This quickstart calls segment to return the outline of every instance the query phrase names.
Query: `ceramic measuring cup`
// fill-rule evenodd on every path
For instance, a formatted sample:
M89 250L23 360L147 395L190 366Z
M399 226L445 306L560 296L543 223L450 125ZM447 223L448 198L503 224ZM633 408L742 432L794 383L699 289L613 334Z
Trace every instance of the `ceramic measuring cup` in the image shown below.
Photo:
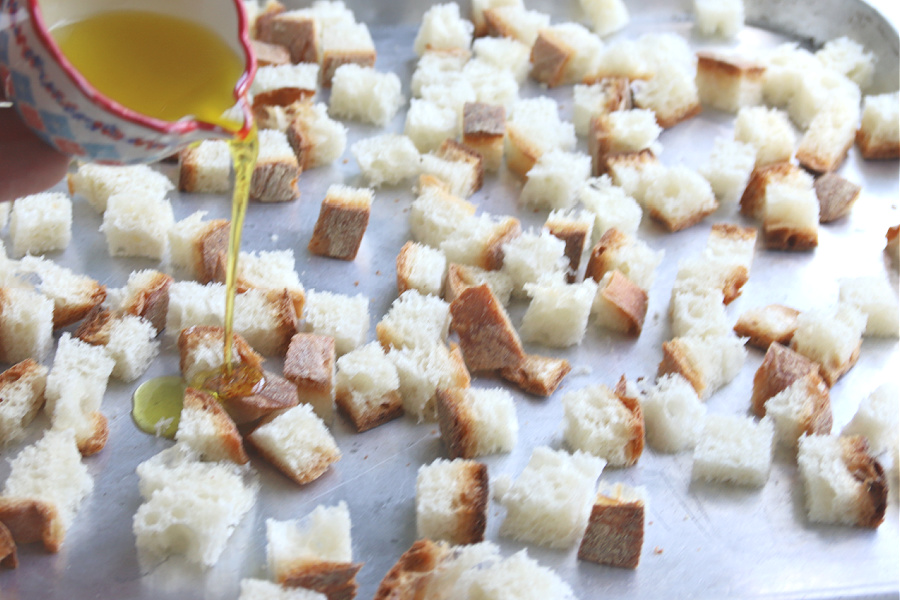
M146 116L125 107L94 89L63 55L50 33L55 25L81 20L109 10L137 8L198 23L217 33L244 62L245 68L234 89L236 121L243 124L237 135L244 135L252 127L252 111L245 97L256 70L256 62L250 47L248 22L241 0L0 0L0 81L6 81L6 96L12 102L25 123L49 144L64 153L82 160L110 164L149 162L165 158L190 143L209 138L232 138L235 134L218 125L189 118L174 121L164 121Z

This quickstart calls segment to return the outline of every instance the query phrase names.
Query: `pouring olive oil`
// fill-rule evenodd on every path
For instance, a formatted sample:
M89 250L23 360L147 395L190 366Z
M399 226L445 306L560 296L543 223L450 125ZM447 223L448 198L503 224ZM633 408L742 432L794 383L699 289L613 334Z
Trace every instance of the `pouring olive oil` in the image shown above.
M147 11L125 10L110 12L54 28L51 33L65 56L92 86L104 95L125 107L143 115L166 121L176 121L188 117L217 125L235 134L230 142L235 178L227 264L224 351L225 376L231 375L232 334L237 262L243 224L248 202L251 179L258 152L258 141L255 127L244 137L237 136L243 124L223 115L235 104L234 89L245 68L243 60L215 33L193 22ZM184 387L179 378L164 377L145 382L134 393L133 417L138 426L145 431L173 436L180 416ZM157 424L166 424L164 431L157 431Z

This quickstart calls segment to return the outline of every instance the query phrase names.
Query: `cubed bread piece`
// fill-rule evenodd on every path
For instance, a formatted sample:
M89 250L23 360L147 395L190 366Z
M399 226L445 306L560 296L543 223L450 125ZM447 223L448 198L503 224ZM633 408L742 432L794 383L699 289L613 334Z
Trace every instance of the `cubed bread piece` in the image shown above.
M625 3L621 0L579 0L579 4L586 14L591 23L593 29L599 36L605 36L617 31L625 27L629 21L630 17Z
M335 380L336 392L336 404L349 419L358 432L366 431L403 415L403 406L399 388L400 383L395 365L385 354L379 343L373 342L346 353L337 360L337 371Z
M870 86L874 75L876 58L872 52L866 52L864 47L859 43L847 37L840 37L827 41L815 54L816 59L826 67L847 76L863 90Z
M815 376L818 372L818 367L816 363L776 341L768 346L765 356L754 377L751 401L751 409L759 418L766 414L765 404L768 400L794 383L805 378L811 374Z
M331 599L353 598L358 590L356 575L363 564L352 562L350 513L345 502L341 501L335 506L318 505L306 518L287 521L266 520L268 568L273 578L280 583L293 589L304 588L316 591Z
M525 284L525 291L532 298L522 320L521 333L523 340L547 346L562 348L580 344L584 336L598 286L597 282L588 279L580 283L569 284L564 282L541 281Z
M525 82L530 71L530 47L513 38L499 37L481 37L473 41L472 49L475 57L499 67L509 70L520 85ZM499 0L509 3L517 3L521 6L521 0ZM496 4L498 0L493 0Z
M184 272L191 278L202 278L206 272L203 251L204 241L211 236L220 235L219 230L230 227L230 222L225 219L220 219L205 221L206 211L198 211L173 224L169 232L169 263L176 269Z
M744 25L744 5L743 0L694 0L693 5L697 26L700 33L705 36L713 37L734 38L742 29Z
M592 212L584 211L577 212L557 210L550 213L543 227L554 236L564 241L565 245L564 254L568 261L568 267L566 279L567 283L574 283L577 279L582 258L586 245L590 242L595 221L595 216Z
M537 283L543 280L556 281L564 281L568 262L565 255L565 242L543 229L540 233L526 232L503 245L503 263L502 271L509 275L513 285L513 293L517 296L525 296L525 285L532 283Z
M76 337L92 345L104 347L109 357L113 359L115 364L110 375L113 378L128 382L135 380L146 372L160 351L160 342L156 341L157 332L152 323L141 317L129 314L114 314L107 310L97 309L89 315L75 333Z
M471 217L458 223L459 227L440 243L440 249L451 263L468 264L488 270L499 270L505 262L506 250L510 241L514 241L522 234L519 220L510 216L496 217L487 213L483 213L476 217Z
M296 272L294 255L292 250L275 250L277 251L239 252L236 278L237 292L242 293L252 289L267 291L287 291L290 296L297 316L302 314L305 301L305 292Z
M27 288L6 287L0 289L0 361L8 363L14 363L30 358L41 360L46 356L52 344L52 338L54 305L53 301L45 296Z
M799 474L804 486L808 519L814 523L839 524L876 529L883 521L887 503L887 483L882 465L872 456L865 438L858 436L814 435L800 438L797 458Z
M127 192L123 194L113 194L109 198L100 229L105 235L110 256L117 257L144 257L160 260L167 253L169 241L169 231L175 223L170 201L162 197Z
M333 116L355 120L380 126L386 125L397 112L404 101L401 91L400 81L396 74L389 72L380 72L371 67L365 67L354 64L343 64L335 71L332 83L332 90L330 98L329 111Z
M531 77L549 87L580 82L595 71L594 63L603 45L599 37L578 23L567 22L540 29L538 35L531 48L530 60L532 64Z
M451 263L447 270L447 278L444 293L444 300L452 303L465 289L484 284L488 286L503 306L508 305L513 289L513 283L511 278L505 271L489 271L473 266Z
M888 382L881 385L861 401L857 410L851 420L842 431L843 436L860 435L866 438L872 455L878 456L891 448L892 444L896 444L897 435L900 395L896 384Z
M863 157L867 159L895 159L900 157L900 108L900 91L873 96L865 96L860 127L856 135L856 142Z
M830 387L857 362L861 345L861 339L866 327L866 315L854 306L845 302L840 302L829 306L804 311L797 317L797 328L791 342L792 349L819 364L820 373Z
M839 279L839 296L841 301L848 303L858 308L866 316L866 326L864 336L897 338L900 334L900 309L897 296L887 279L877 276L863 276Z
M429 50L423 53L417 62L410 81L410 89L413 97L421 97L424 88L441 83L449 79L458 78L465 64L471 57L471 51L457 48L445 50Z
M673 288L669 306L670 326L673 337L721 335L727 334L732 329L725 311L723 294L719 289L713 288L700 289L688 287L680 287L677 280Z
M5 523L17 545L41 541L48 552L58 552L83 500L93 489L93 480L77 448L74 430L49 430L36 442L22 449L10 462L10 472L0 496L0 522Z
M506 112L504 107L478 102L464 103L463 111L462 132L462 145L482 155L484 168L488 171L498 171L503 159L504 141L506 126ZM411 106L410 113L414 110Z
M721 291L723 303L729 304L741 295L743 286L748 280L753 257L757 234L756 229L727 223L720 223L712 226L706 247L700 255L679 262L675 282L673 286L673 298L679 293L687 292L694 295L705 296L713 291Z
M189 146L181 150L178 155L179 169L178 190L185 192L196 193L225 194L230 190L231 184L229 179L232 167L232 160L227 140L204 140L198 144Z
M699 171L709 182L715 194L721 205L733 206L738 203L748 184L755 165L756 148L749 144L723 137L717 137L714 142L713 148L707 163L700 167Z
M149 566L171 555L178 555L188 562L209 567L217 562L235 528L255 503L259 484L247 480L247 471L230 462L200 462L196 454L182 446L176 445L137 465L140 493L144 500L134 515L132 527L141 564Z
M474 26L470 21L463 19L460 15L459 5L455 2L431 6L424 14L413 44L414 51L420 56L427 50L468 49L472 41Z
M394 185L418 175L421 169L419 152L412 140L404 135L390 134L382 134L358 141L351 147L351 151L354 155L367 182L374 187L379 187L383 184Z
M441 106L429 100L413 98L410 102L410 107L407 113L403 132L414 144L418 151L424 153L437 150L446 139L456 137L459 131L458 116L454 109L445 106ZM408 165L403 165L404 170Z
M700 438L707 407L701 401L689 381L679 374L674 373L661 376L653 386L648 388L640 399L645 426L646 441L655 450L667 453L674 453L695 447Z
M0 446L12 445L25 437L25 429L35 417L43 405L48 369L44 366L31 359L26 359L0 373Z
M272 17L268 22L268 26L263 29L262 33L264 37L260 38L262 42L283 47L287 52L289 61L295 63L319 63L319 21L311 15L296 11L285 11ZM256 60L260 60L258 53Z
M62 250L68 247L72 234L72 201L66 194L55 192L44 192L16 199L12 206L9 224L9 232L12 243L13 256L21 257L27 254L41 254L49 251Z
M564 413L564 440L569 448L603 458L611 467L624 467L634 465L640 458L644 445L644 420L640 402L626 393L622 384L614 391L603 385L595 385L566 393L562 398Z
M274 105L279 106L288 106L296 102L304 101L312 102L315 98L319 76L319 65L315 63L302 63L273 66L259 66L250 89L253 99L253 110L258 110L260 106Z
M706 400L717 390L732 380L743 365L746 355L744 340L732 335L719 335L704 337L690 336L673 339L663 343L663 357L658 369L658 376L677 372L690 382L701 399Z
M537 38L540 30L550 25L550 15L532 10L527 10L521 5L502 5L484 9L483 14L488 35L496 37L511 37L531 48Z
M815 115L801 139L796 150L797 160L808 170L819 173L836 171L843 162L849 149L853 144L860 117L860 109L856 99L843 100L839 97L826 105Z
M29 255L24 257L19 263L19 272L36 274L40 279L40 283L36 286L39 291L53 301L53 325L55 329L70 325L82 319L95 307L102 303L106 297L106 287L90 277L78 274L49 260Z
M632 106L631 92L627 78L621 77L610 77L601 79L595 83L576 84L573 89L573 122L577 134L581 136L588 135L591 121L598 116L618 111L628 111Z
M780 304L773 304L763 307L749 309L741 314L734 326L734 332L739 336L748 338L748 344L761 349L768 349L771 344L776 342L783 345L789 344L797 325L798 310Z
M845 76L839 72L819 66L804 73L802 77L795 82L795 88L789 99L787 109L793 123L802 130L808 129L814 118L829 104L836 101L842 102L858 108L861 103L861 93L859 87Z
M814 190L776 181L766 186L763 225L766 247L770 249L797 251L811 250L818 245L819 204Z
M528 172L545 152L554 149L569 151L573 150L575 145L575 133L573 124L560 120L556 101L551 98L542 96L517 101L513 106L507 121L505 149L507 168L524 179Z
M623 568L636 569L639 564L644 535L645 507L646 490L620 483L613 485L600 481L599 488L578 553L578 559Z
M287 136L284 131L269 129L259 130L259 153L253 173L250 186L250 198L260 202L286 202L296 199L299 195L297 184L301 170L296 154L288 141Z
M243 446L242 438L235 424L216 397L205 391L189 387L184 392L183 404L175 436L176 442L185 444L193 450L204 460L216 462L228 460L240 464L246 464L249 460Z
M485 455L511 452L516 443L519 428L512 396L507 390L500 388L485 388L453 387L438 390L436 404L440 434L450 458L472 458Z
M244 3L251 36L260 39L267 39L270 35L272 22L277 15L282 14L287 10L286 6L278 0L266 0L265 4L261 7L258 1Z
M116 363L104 348L90 345L64 333L60 339L51 369L47 378L45 410L49 416L52 430L75 429L79 450L87 457L100 451L106 444L109 432L106 418L99 411L109 377Z
M450 193L446 188L433 185L422 186L421 181L425 181L431 184L439 181L434 178L425 177L421 180L417 198L413 202L410 208L409 218L411 231L415 240L435 248L461 227L461 223L466 222L473 216L476 210L475 205Z
M305 170L327 165L337 160L344 152L347 140L347 128L339 122L328 117L327 106L322 103L299 103L294 106L294 114L287 128L288 141L296 154L299 166Z
M641 221L642 211L637 202L620 187L613 184L609 175L604 175L598 178L591 178L581 187L578 193L578 199L594 216L595 221L592 234L592 243L596 243L608 230L615 228L624 234L635 235Z
M507 510L499 535L555 548L569 548L580 539L585 531L595 496L596 482L605 466L605 460L582 452L571 454L544 446L538 446L533 450L528 463L519 476L498 500Z
M327 600L327 596L309 589L299 588L287 588L273 582L265 580L249 578L245 578L240 580L240 594L237 600Z
M500 370L501 376L508 381L515 384L522 390L528 393L544 397L548 397L552 395L561 383L563 379L571 370L571 366L568 360L531 354L526 356L514 367L507 367Z
M374 193L371 189L354 188L336 184L329 187L320 208L320 213L307 249L313 254L350 261L355 259L368 225Z
M399 379L399 388L405 412L419 422L426 421L433 421L437 419L436 399L438 390L448 388L465 388L470 385L471 379L461 352L455 343L449 349L442 343L434 343L428 346L393 348L386 354L396 367Z
M223 370L202 376L197 386L215 395L236 425L257 424L264 418L268 421L274 416L298 405L297 389L292 383L274 373L255 366L241 364L229 371Z
M83 196L97 212L105 212L108 198L115 193L138 193L143 191L153 196L161 197L174 188L172 182L164 175L154 170L149 165L112 166L89 163L78 164L77 171L67 176L69 193Z
M426 155L423 159L423 172L431 174L443 180L449 187L449 192L461 197L469 197L481 188L483 184L484 172L483 158L481 154L468 148L464 145L456 141L454 137L445 140L433 155L443 160L466 165L468 173L462 181L456 173L448 173L443 169L428 164L433 162L428 157L432 155Z
M789 162L779 162L767 166L755 168L751 173L750 178L744 190L740 200L740 213L761 221L765 215L765 197L768 186L774 183L789 185L799 190L805 191L811 189L814 184L813 177L799 167Z
M221 370L224 364L224 327L210 326L193 326L180 331L177 343L180 356L180 369L183 379L190 384L199 385L197 378ZM232 351L232 366L245 365L259 369L264 358L255 352L240 334L233 334Z
M342 457L334 439L322 420L316 416L310 404L298 404L262 424L247 436L248 443L267 460L284 473L288 478L301 485L308 483L317 479L335 462Z
M448 557L451 552L450 546L443 542L433 542L427 538L415 541L412 545L397 561L389 570L381 581L372 600L389 600L395 598L402 598L416 594L421 593L421 589L428 585L434 576L436 571Z
M751 417L712 414L706 416L701 435L694 452L692 468L692 480L720 482L749 487L763 487L768 479L771 465L774 442L774 426L770 417L757 421Z
M542 154L534 165L527 173L527 178L519 198L521 204L529 208L555 210L572 208L575 202L577 191L591 174L590 157L583 154L553 149Z
M759 167L790 160L794 153L796 138L793 127L785 113L777 109L759 106L757 107L743 107L738 111L734 128L734 140L753 145L757 150L755 166Z
M646 149L635 153L629 153L607 156L605 165L600 165L595 175L609 173L613 183L623 189L627 195L635 198L638 202L642 202L646 185L650 178L661 165L652 150Z
M776 438L779 443L791 448L795 448L801 435L830 434L832 426L832 415L829 390L817 372L809 372L767 400L763 408L765 414L774 421Z
M860 195L861 186L851 182L834 173L825 173L815 179L814 186L819 204L819 223L829 223L847 216Z
M745 106L756 106L762 104L762 81L765 68L762 64L741 58L709 52L701 51L698 55L697 85L701 103L726 112L737 113L739 109Z
M468 368L473 371L494 370L517 366L525 355L519 336L512 324L506 311L486 284L471 287L463 291L450 305L451 319L451 327L459 336L461 350Z
M477 543L483 541L487 520L487 509L489 498L488 466L474 461L461 459L449 460L437 459L430 464L419 467L416 484L416 515L417 535L421 538L446 541L456 545Z
M311 290L307 293L307 299L304 317L307 331L321 335L334 337L336 355L340 356L362 345L368 333L370 321L368 309L369 299L362 295L350 296L328 292Z
M334 407L335 390L334 386L335 370L335 342L333 337L308 333L299 333L293 336L285 356L282 375L296 386L299 402L311 405L315 413L328 425L332 422Z
M515 74L505 65L498 65L488 60L476 57L466 63L462 71L462 79L474 93L474 98L470 100L465 100L460 104L455 104L456 111L461 115L463 111L465 102L478 102L501 106L508 110L519 100L519 91L520 87Z
M604 233L592 250L585 272L585 278L589 277L599 282L608 271L618 270L639 287L645 291L649 291L654 281L656 268L662 260L665 251L654 251L643 241L630 235L625 234L612 227Z
M125 287L110 293L110 304L114 310L144 318L153 325L157 333L162 331L165 325L169 299L169 288L174 280L171 276L156 270L149 269L132 272L129 276Z
M659 65L655 66L654 76L648 80L636 82L633 88L635 106L653 111L660 127L667 129L700 113L702 109L695 79L695 69L673 68L674 65Z
M698 172L683 166L657 169L649 179L643 198L643 204L649 215L660 222L670 231L679 231L696 224L718 208L718 203L710 185Z
M588 142L592 160L594 174L599 174L603 172L610 156L640 152L645 149L658 146L657 141L662 130L657 124L654 112L644 109L632 109L628 110L618 110L593 116L589 125Z
M447 259L441 251L409 240L403 247L397 257L396 264L398 293L402 294L408 290L415 290L424 295L441 296L447 276Z
M325 88L334 88L334 81L341 66L347 65L364 69L373 69L376 59L376 49L370 33L366 24L353 22L352 19L341 22L332 23L323 28L320 40L321 44L321 54L320 85ZM376 94L378 98L385 99L384 95ZM344 85L346 81L340 84Z
M446 343L450 322L450 305L436 296L423 295L413 289L402 293L392 304L391 307L376 327L376 336L386 352L392 347L428 347L435 343Z
M606 272L598 283L598 289L592 304L591 313L599 326L637 337L641 333L646 315L648 304L647 292L638 286L619 271L613 270Z

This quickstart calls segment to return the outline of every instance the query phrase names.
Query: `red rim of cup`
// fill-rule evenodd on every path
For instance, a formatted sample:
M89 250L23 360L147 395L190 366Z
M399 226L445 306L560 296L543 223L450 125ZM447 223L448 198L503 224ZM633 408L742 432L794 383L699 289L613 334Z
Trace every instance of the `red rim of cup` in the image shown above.
M199 130L244 138L249 132L253 125L252 109L246 99L246 94L255 75L257 66L255 56L251 47L248 20L241 0L232 0L237 12L239 42L243 50L245 59L245 70L234 87L234 97L243 114L243 126L234 133L218 125L190 118L184 118L177 121L167 121L147 116L122 105L96 90L81 74L64 55L48 30L37 0L27 0L30 14L34 22L34 30L45 47L80 91L92 102L99 105L105 110L132 123L166 134L180 136Z

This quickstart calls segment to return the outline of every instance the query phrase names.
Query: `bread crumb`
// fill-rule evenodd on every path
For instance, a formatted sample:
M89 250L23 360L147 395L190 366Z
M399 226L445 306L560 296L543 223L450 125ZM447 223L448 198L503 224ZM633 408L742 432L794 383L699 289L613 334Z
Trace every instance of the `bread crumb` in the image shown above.
M657 555L661 555L663 553L663 549L660 547L658 546L653 549L653 553Z

